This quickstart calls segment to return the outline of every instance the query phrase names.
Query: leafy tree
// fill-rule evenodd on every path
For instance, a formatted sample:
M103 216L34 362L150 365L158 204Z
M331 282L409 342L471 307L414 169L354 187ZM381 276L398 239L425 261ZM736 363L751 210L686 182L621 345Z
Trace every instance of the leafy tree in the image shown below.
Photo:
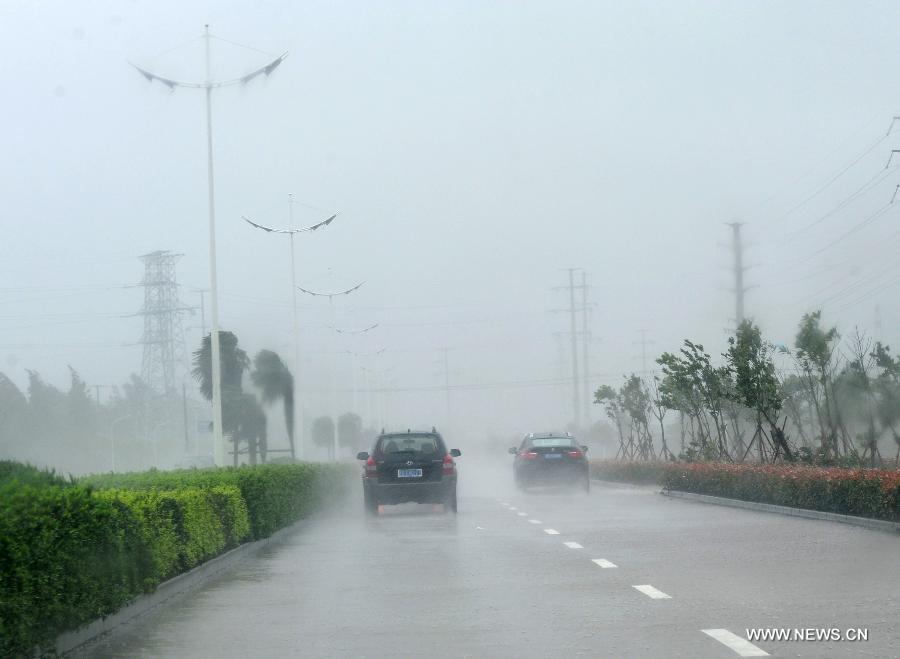
M631 435L629 444L633 447L631 451L633 458L635 453L642 459L646 460L655 458L652 434L649 428L649 414L651 406L650 396L640 378L633 373L620 388L620 398L622 406L631 419Z
M839 367L836 349L840 336L834 327L826 330L821 327L821 310L803 315L795 340L796 358L810 401L815 409L819 427L821 431L821 443L826 459L832 454L840 454L842 445L845 452L850 453L852 449L835 404L834 376ZM843 443L839 446L838 441L839 437Z
M616 457L628 457L626 445L622 426L623 416L625 413L620 394L612 387L608 385L602 385L594 392L594 403L601 406L609 419L614 423L619 439L619 447Z
M334 459L334 438L335 430L333 421L330 416L323 416L315 419L312 425L312 438L314 443L318 446L327 448L329 459Z
M231 332L219 331L221 373L222 417L223 432L232 438L235 465L237 464L241 434L242 414L250 409L246 403L242 387L243 374L250 366L250 361L245 351L238 347L238 338ZM212 374L212 357L211 336L207 335L202 339L201 348L193 352L193 376L198 381L201 393L207 400L211 400L213 391Z
M794 460L793 454L779 421L783 401L773 359L774 348L770 343L763 341L759 328L750 321L744 321L738 328L735 336L728 339L729 347L725 357L727 361L727 367L734 378L734 386L729 395L734 401L754 411L757 415L757 428L754 438L757 442L760 461L765 461L766 455L763 440L765 436L762 426L763 419L769 427L769 436L774 447L773 461L781 453L789 462ZM752 448L752 439L747 451Z
M347 447L354 451L358 450L363 443L362 424L362 420L360 416L354 413L349 412L342 415L338 418L337 431L338 442L340 446Z
M27 398L12 381L4 374L0 372L0 447L6 455L12 455L14 450L25 448L22 444L29 441L33 436L29 424L29 407Z
M900 434L898 434L897 427L900 422L900 359L891 356L889 347L876 341L872 354L876 365L880 372L876 378L873 387L877 394L875 411L880 423L889 430L893 439L897 446L896 462L900 465Z
M674 461L675 457L671 452L667 445L665 432L664 419L667 414L668 409L664 403L662 395L660 391L660 381L658 377L654 376L647 387L650 404L649 410L651 414L656 420L659 425L661 444L661 458Z
M45 382L36 371L28 370L29 381L28 394L30 425L35 432L35 439L46 443L53 442L61 436L65 428L66 398L65 394L55 387Z
M262 350L254 357L254 369L251 374L252 381L261 391L263 405L270 405L279 399L282 403L291 454L291 459L295 460L294 425L294 378L278 354L269 350Z
M660 385L660 391L664 404L671 409L677 409L688 415L691 423L691 445L689 457L702 457L706 459L731 459L727 444L728 440L727 424L723 414L723 407L728 392L732 385L727 367L718 368L712 367L710 355L706 353L702 345L686 340L679 354L664 353L656 361L662 368L664 377Z

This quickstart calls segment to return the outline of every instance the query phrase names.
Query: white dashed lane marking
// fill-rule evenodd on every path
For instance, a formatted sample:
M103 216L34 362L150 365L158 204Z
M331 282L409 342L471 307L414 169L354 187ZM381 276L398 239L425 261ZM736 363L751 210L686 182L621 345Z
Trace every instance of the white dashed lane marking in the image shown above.
M557 530L550 528L546 529L544 529L544 532L549 535L559 535L559 533Z
M516 507L511 506L510 505L509 510L514 511L518 510L517 509Z
M653 599L669 599L672 597L667 594L657 589L650 585L635 585L632 587L643 593L649 597Z
M718 641L742 657L748 657L769 656L769 654L745 639L733 633L726 629L703 629L703 633Z
M527 513L523 512L518 512L517 515L521 517L523 517L527 516Z
M583 547L582 545L577 542L571 541L567 541L563 543L569 548L572 549L582 549Z
M529 523L535 524L539 524L543 523L539 520L535 519L528 519Z
M592 559L592 563L593 562L602 568L616 568L617 566L613 563L605 559Z

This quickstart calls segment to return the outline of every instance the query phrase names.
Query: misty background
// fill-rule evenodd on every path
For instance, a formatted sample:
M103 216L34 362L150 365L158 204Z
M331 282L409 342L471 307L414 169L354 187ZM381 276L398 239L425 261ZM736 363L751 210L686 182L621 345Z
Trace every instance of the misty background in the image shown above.
M292 360L290 264L287 240L249 228L242 214L269 225L287 225L287 194L296 198L295 225L311 224L340 212L329 228L297 237L298 284L315 290L335 290L366 282L356 293L334 300L335 324L341 328L380 327L363 335L334 337L326 299L300 296L302 369L299 397L307 419L329 413L331 365L336 364L339 413L352 408L353 375L347 350L382 353L376 362L357 361L357 412L365 416L362 366L378 369L388 425L449 428L450 444L565 426L573 417L567 336L566 267L585 268L591 287L591 387L643 370L642 329L649 360L689 338L720 355L735 323L730 222L745 222L746 312L775 344L791 345L801 314L821 307L825 322L850 335L855 326L890 345L897 344L897 211L890 204L900 176L890 150L900 147L900 130L886 135L899 106L894 80L900 7L893 3L309 2L159 2L16 3L0 6L4 143L0 180L4 209L0 247L0 370L25 391L30 369L65 390L73 367L87 385L119 386L141 370L142 254L163 249L184 255L176 267L182 303L196 308L208 283L205 130L202 92L147 83L128 62L178 80L203 80L203 24L219 36L259 50L213 40L213 78L236 78L289 50L290 55L271 77L213 92L221 330L233 331L249 354L267 347ZM200 346L200 309L182 318L188 352ZM279 443L280 410L270 409L271 447Z

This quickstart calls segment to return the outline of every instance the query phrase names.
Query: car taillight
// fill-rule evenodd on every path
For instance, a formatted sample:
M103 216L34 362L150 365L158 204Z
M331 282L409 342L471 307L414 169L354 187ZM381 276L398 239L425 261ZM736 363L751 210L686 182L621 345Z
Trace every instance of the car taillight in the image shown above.
M442 471L443 475L447 476L455 474L455 464L453 459L450 454L446 454L443 459L442 467Z
M579 450L568 451L568 456L572 458L579 458L583 457L583 452Z
M521 457L526 460L532 460L537 459L539 454L536 452L528 451L530 452L525 452L521 454Z
M373 477L377 476L378 472L377 465L373 457L370 456L367 460L365 464L365 473L367 477Z

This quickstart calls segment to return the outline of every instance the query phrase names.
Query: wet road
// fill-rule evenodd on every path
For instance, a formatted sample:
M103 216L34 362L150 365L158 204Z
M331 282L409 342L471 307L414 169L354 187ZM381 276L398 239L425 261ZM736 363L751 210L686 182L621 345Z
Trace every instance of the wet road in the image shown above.
M324 517L200 589L125 627L116 636L85 649L82 656L123 657L146 656L209 657L282 656L685 657L789 656L802 657L900 657L900 536L832 523L667 499L649 488L595 485L590 495L562 493L518 494L499 487L495 493L461 486L460 515L434 513L430 506L389 507L379 519L365 519L357 501L342 515ZM868 641L761 641L742 645L747 627L868 629Z

